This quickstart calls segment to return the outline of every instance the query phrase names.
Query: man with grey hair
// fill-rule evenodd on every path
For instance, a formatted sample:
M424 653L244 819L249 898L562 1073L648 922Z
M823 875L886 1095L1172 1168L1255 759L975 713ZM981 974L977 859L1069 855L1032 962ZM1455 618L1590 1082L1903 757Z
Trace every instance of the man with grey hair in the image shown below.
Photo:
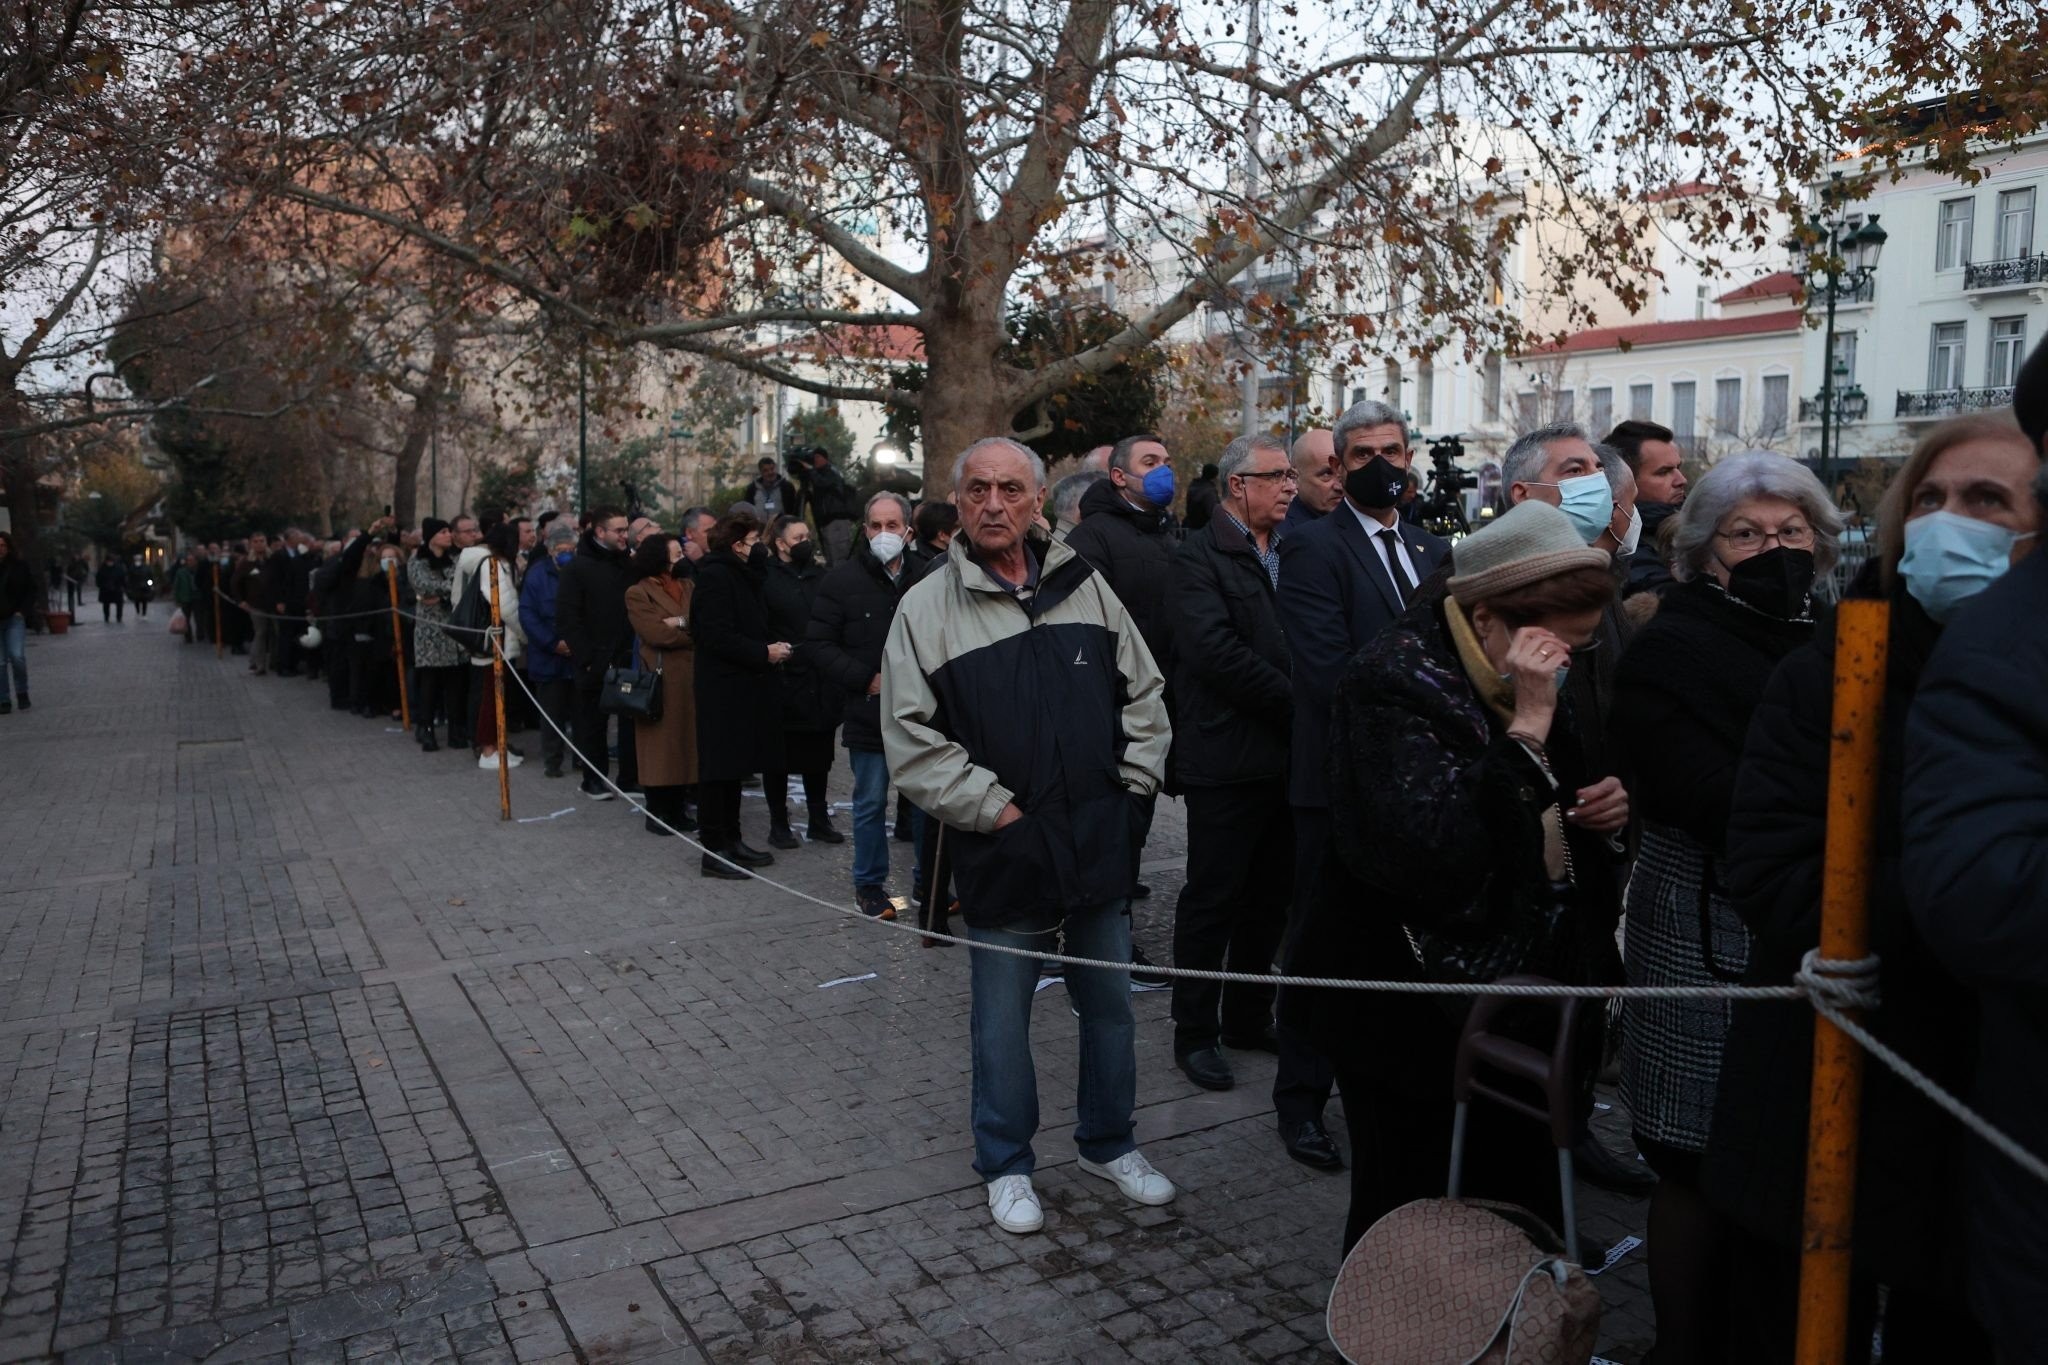
M1321 518L1334 508L1342 497L1341 478L1335 456L1334 435L1330 430L1317 428L1303 433L1295 442L1290 452L1297 483L1297 496L1289 506L1286 525L1290 532L1298 526Z
M545 778L563 778L566 750L563 736L574 725L576 675L571 646L557 628L557 605L562 567L574 558L577 539L576 527L568 519L556 519L549 524L540 553L532 558L519 590L518 615L528 646L521 660L547 722L540 725Z
M1181 967L1259 974L1272 965L1284 931L1293 860L1293 825L1286 790L1292 704L1288 645L1276 610L1281 527L1295 494L1295 475L1284 442L1267 434L1233 439L1217 464L1220 504L1207 524L1191 529L1177 556L1171 601L1179 650L1175 683L1176 771L1187 801L1187 877L1174 914L1174 963ZM1175 979L1173 988L1175 1062L1195 1084L1211 1090L1231 1089L1235 1079L1222 1048L1277 1051L1271 988Z
M1288 793L1296 825L1295 883L1286 954L1308 908L1320 893L1320 874L1331 833L1328 795L1324 777L1329 715L1337 683L1354 656L1404 611L1417 590L1449 554L1448 542L1398 518L1398 504L1413 457L1406 420L1398 409L1369 400L1344 411L1332 430L1344 497L1325 518L1291 528L1281 543L1279 610L1291 653L1292 717ZM1293 1158L1318 1169L1339 1170L1342 1160L1323 1123L1333 1080L1327 1061L1285 1026L1280 1033L1282 1063L1274 1098L1284 1144Z
M1131 939L1125 899L1134 870L1141 811L1161 784L1170 737L1162 677L1123 604L1092 565L1069 547L1028 535L1045 495L1043 466L1013 440L993 438L970 445L956 464L954 495L963 523L949 554L907 594L887 637L879 713L890 773L917 806L943 822L969 938L978 944L1065 952L1087 959L1127 962ZM1022 1235L1044 1226L1032 1180L1039 1100L1028 1036L1039 965L1031 958L975 950L970 956L974 1162L998 1228ZM1135 1023L1123 968L1066 968L1065 986L1080 1017L1080 1075L1075 1143L1083 1172L1114 1182L1127 1198L1150 1206L1170 1202L1176 1190L1135 1148L1132 1118L1136 1092Z
M1094 485L1107 480L1107 472L1084 470L1061 479L1052 487L1051 506L1054 518L1053 540L1064 543L1080 520L1080 505L1083 495Z
M1592 642L1566 674L1563 695L1572 712L1581 756L1573 770L1586 774L1591 784L1576 793L1572 804L1592 808L1610 802L1624 789L1607 724L1615 689L1616 670L1632 630L1621 609L1620 580L1640 540L1641 523L1635 509L1638 486L1619 450L1591 442L1583 428L1573 423L1556 423L1527 432L1510 446L1502 462L1503 495L1509 508L1530 499L1560 507L1587 543L1616 557L1617 587ZM1617 1158L1587 1130L1574 1151L1575 1171L1595 1185L1629 1194L1643 1194L1655 1185L1655 1177L1640 1163ZM1617 859L1617 871L1625 875L1625 866Z
M809 661L826 680L838 687L843 699L842 739L853 775L853 882L860 909L871 918L896 919L895 897L889 889L890 859L886 817L889 775L883 749L881 702L884 643L905 593L919 575L906 560L911 509L903 496L886 490L870 497L863 513L861 533L848 555L825 574L813 599L804 649Z

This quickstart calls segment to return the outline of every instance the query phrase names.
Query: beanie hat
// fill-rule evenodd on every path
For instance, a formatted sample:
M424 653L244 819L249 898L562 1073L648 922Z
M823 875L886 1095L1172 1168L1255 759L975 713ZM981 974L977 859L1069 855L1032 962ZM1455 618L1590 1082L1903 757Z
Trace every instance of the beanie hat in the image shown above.
M429 517L422 520L421 527L423 540L430 541L438 534L449 527L450 522L433 517Z
M1450 592L1462 604L1474 603L1579 568L1611 569L1612 559L1608 552L1587 545L1577 529L1560 509L1531 498L1515 506L1486 527L1458 542L1454 555L1456 574L1447 581Z
M558 545L573 545L578 537L574 526L565 521L558 521L548 526L545 536L545 544L551 548Z
M2038 450L2048 450L2044 443L2048 438L2048 340L2043 340L2024 363L2015 379L2013 407L2020 426Z

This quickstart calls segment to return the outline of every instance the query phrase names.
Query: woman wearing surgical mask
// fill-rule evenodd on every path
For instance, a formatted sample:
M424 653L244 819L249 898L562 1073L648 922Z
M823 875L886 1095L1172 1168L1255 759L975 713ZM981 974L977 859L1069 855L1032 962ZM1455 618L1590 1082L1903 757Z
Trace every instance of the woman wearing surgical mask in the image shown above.
M793 657L778 670L784 755L782 764L764 773L763 788L771 816L770 845L787 850L802 847L788 819L789 774L801 774L808 814L808 838L821 843L843 843L846 837L832 826L827 788L835 733L844 704L838 689L816 666L804 644L796 643ZM816 555L817 546L805 521L787 515L776 518L767 535L773 552L763 587L773 636L802 643L807 636L812 604L825 572Z
M1906 716L1945 619L2035 546L2040 509L2030 489L2041 462L2009 413L1947 421L1925 435L1886 492L1879 514L1881 554L1858 577L1847 595L1888 600L1892 606L1881 738L1876 850L1869 903L1873 947L1882 960L1882 1007L1867 1020L1877 1035L1951 1090L1968 1090L1975 1022L1970 998L1917 940L1901 888L1901 788ZM1870 1342L1879 1284L1888 1286L1883 1337L1886 1363L1991 1358L1993 1352L1974 1326L1963 1292L1959 1186L1963 1131L1885 1068L1869 1067L1863 1085L1851 1341ZM1737 1224L1737 1330L1755 1333L1736 1348L1755 1361L1791 1359L1812 1051L1812 1014L1799 1007L1746 1007L1732 1022L1705 1174L1707 1195ZM1749 732L1729 822L1730 897L1754 936L1749 974L1754 982L1784 982L1818 941L1834 657L1833 617L1822 612L1813 643L1791 654L1772 678Z
M1703 986L1739 982L1748 966L1749 934L1728 898L1728 825L1745 734L1777 663L1813 638L1813 588L1836 562L1842 519L1813 474L1781 454L1753 451L1723 458L1692 487L1672 540L1676 583L1625 652L1616 673L1608 732L1633 793L1642 831L1637 863L1627 891L1624 961L1631 986ZM1659 1177L1648 1221L1650 1280L1658 1327L1657 1365L1722 1360L1728 1326L1729 1229L1701 1197L1700 1164L1709 1139L1730 1008L1724 999L1629 1001L1623 1011L1622 1089L1638 1147Z

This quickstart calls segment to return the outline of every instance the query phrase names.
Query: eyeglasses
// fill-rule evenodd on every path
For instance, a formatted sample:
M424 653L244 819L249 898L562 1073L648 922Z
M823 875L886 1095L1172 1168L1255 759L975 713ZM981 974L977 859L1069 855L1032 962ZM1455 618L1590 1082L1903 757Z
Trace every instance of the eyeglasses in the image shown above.
M1794 524L1767 531L1752 527L1744 527L1728 532L1717 532L1716 536L1739 550L1755 550L1761 548L1766 541L1775 540L1780 547L1797 550L1811 548L1814 540L1813 530L1806 525Z
M1240 472L1234 476L1245 479L1276 480L1287 482L1298 482L1298 475L1291 467L1278 470L1258 472Z

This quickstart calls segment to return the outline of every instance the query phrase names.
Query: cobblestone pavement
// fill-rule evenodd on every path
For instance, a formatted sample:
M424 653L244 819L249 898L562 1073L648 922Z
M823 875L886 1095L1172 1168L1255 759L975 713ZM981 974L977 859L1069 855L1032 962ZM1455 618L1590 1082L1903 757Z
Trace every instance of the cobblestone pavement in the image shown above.
M494 779L461 753L421 754L395 725L328 710L324 685L248 675L241 661L178 643L157 620L30 639L35 708L0 725L0 1360L249 1360L1332 1360L1321 1325L1347 1186L1286 1161L1271 1128L1269 1058L1238 1053L1239 1088L1221 1096L1196 1090L1172 1067L1166 992L1139 996L1139 1140L1183 1192L1169 1209L1138 1209L1071 1164L1076 1029L1061 992L1048 990L1034 1020L1046 1125L1039 1143L1046 1232L1018 1239L993 1231L969 1160L967 1002L963 956L753 885L700 880L692 850L648 836L626 803L594 804L532 763L511 776L515 824L497 820ZM1178 804L1163 802L1135 925L1142 945L1165 962L1184 846ZM1640 1251L1605 1274L1603 1356L1632 1362L1651 1335ZM847 897L849 849L819 846L780 856L774 874L815 895ZM1584 1224L1608 1240L1643 1232L1643 1204L1590 1194Z

